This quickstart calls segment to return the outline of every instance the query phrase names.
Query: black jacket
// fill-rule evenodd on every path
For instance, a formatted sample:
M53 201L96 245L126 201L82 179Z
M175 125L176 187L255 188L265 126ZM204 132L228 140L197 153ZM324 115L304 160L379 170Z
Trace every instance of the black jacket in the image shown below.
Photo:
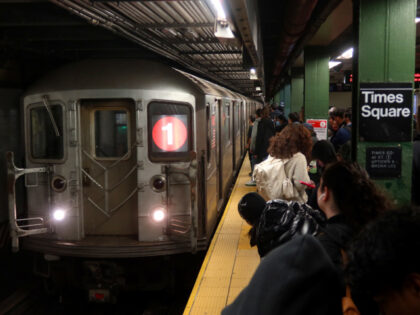
M307 235L299 236L270 252L261 262L248 285L239 295L232 304L228 306L222 311L222 315L252 315L259 314L270 315L279 314L284 315L297 314L325 315L342 314L340 290L342 283L338 274L326 252L314 237Z
M275 135L275 132L274 125L271 119L267 118L262 118L259 122L257 131L256 142L255 155L257 155L257 161L260 162L268 155L267 151L269 146L269 141L271 137Z
M328 219L325 226L322 231L317 237L320 242L330 257L335 266L341 269L343 268L342 259L341 249L346 250L354 234L354 230L345 222L344 216L339 214Z

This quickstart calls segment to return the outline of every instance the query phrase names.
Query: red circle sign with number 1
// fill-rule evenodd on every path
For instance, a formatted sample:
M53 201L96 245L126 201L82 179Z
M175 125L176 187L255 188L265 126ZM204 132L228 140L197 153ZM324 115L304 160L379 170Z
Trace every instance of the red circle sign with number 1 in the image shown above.
M175 117L171 116L167 116L162 118L157 121L153 127L152 132L152 137L154 142L161 150L168 151L176 151L183 146L187 139L187 129L184 123L179 119Z

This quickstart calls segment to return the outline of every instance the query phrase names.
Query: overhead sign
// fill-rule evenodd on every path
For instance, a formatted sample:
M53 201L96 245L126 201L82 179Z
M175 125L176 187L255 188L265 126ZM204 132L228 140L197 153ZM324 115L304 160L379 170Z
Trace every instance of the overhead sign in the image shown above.
M327 120L323 119L307 119L307 123L311 124L312 125L317 136L318 140L327 140Z
M368 147L366 150L366 169L369 174L371 178L397 178L401 177L401 171L402 151L401 147Z
M361 141L378 141L382 142L403 141L411 141L412 111L412 93L413 89L411 83L361 83L359 100L360 104L360 115L359 120L360 124L359 135Z
M153 126L152 129L153 151L158 152L186 152L188 149L188 142L187 115L152 115L152 122Z

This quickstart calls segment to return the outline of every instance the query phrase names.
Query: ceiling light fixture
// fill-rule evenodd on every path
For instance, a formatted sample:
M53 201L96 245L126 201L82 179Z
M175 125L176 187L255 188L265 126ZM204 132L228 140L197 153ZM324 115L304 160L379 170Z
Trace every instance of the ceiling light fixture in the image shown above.
M330 69L342 63L339 61L335 61L331 60L333 61L329 61L329 69Z
M338 59L351 59L353 56L353 48L350 48L348 49L341 54L341 55L336 58Z

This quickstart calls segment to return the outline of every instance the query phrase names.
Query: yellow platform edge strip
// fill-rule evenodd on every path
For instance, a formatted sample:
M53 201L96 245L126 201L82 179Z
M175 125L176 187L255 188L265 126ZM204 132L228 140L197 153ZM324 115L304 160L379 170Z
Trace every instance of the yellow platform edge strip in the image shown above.
M228 202L225 207L225 211L224 212L217 228L215 232L212 240L206 255L199 273L185 308L183 315L188 315L190 312L194 303L197 293L202 281L203 276L207 268L210 259L214 250L215 245L229 208L232 199L238 187L238 183L240 174L244 165L246 159L244 159L239 172L236 179L234 187L230 195Z

